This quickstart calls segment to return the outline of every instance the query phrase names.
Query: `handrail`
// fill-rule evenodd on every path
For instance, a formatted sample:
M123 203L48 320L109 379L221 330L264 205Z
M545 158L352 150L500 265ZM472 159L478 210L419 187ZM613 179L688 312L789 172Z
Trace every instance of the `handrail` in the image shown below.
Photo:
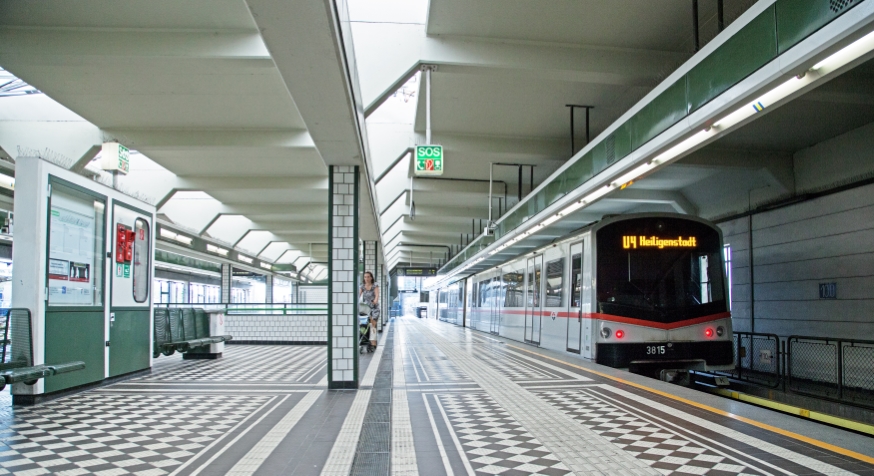
M155 308L202 308L206 310L222 310L227 315L243 314L248 312L269 315L297 315L320 314L328 313L328 303L154 303Z

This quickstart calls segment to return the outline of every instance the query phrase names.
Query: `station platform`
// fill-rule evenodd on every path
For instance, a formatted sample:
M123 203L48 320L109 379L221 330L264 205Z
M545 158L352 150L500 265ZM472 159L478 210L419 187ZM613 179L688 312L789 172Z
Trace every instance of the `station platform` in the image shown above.
M327 391L324 346L267 346L227 345L222 360L184 362L179 355L157 358L151 374L31 407L7 409L0 414L0 474L196 475L443 474L616 474L705 474L712 475L855 474L874 475L874 442L872 438L590 363L553 352L433 320L402 317L388 324L376 353L359 356L360 390Z

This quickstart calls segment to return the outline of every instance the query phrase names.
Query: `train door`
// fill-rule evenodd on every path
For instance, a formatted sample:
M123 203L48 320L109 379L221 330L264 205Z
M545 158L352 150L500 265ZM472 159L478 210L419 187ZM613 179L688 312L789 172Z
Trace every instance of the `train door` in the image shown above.
M526 286L525 335L526 342L540 345L541 318L542 305L541 294L541 274L543 259L542 255L527 259Z
M579 242L571 245L570 250L571 259L570 270L570 296L568 300L567 339L567 351L580 354L581 350L582 314L583 242Z
M501 283L501 276L492 278L492 284L491 288L492 292L492 304L491 311L490 328L489 332L496 335L499 334L500 327L501 305L500 299Z

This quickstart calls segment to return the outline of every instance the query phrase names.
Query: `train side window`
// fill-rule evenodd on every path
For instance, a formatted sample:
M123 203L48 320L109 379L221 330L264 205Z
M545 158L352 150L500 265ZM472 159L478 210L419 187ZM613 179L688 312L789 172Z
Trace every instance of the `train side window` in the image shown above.
M563 300L563 295L562 291L564 271L564 259L562 258L548 262L546 266L546 280L545 307L558 307L562 306Z
M572 307L577 308L581 306L581 300L582 268L582 254L575 254L572 256L571 275L571 293Z

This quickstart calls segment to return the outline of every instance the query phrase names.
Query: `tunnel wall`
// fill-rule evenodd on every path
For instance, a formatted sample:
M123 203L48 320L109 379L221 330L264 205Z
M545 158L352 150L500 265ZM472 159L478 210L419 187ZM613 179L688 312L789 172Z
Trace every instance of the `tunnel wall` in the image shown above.
M755 313L755 332L772 333L782 336L803 335L843 338L874 339L874 225L874 185L866 185L777 209L752 215ZM732 312L735 331L750 331L749 217L743 217L719 224L724 234L725 243L732 247ZM836 285L836 296L820 295L820 284Z

